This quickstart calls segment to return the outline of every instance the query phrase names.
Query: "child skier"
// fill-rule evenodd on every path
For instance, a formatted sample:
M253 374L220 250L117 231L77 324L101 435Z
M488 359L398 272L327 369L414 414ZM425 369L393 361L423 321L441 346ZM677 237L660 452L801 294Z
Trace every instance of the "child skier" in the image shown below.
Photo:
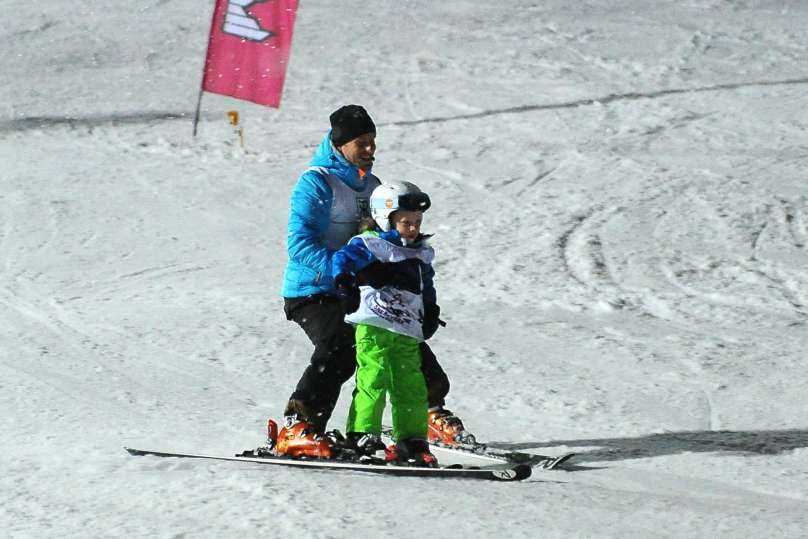
M371 454L384 448L386 460L424 466L437 466L437 461L429 450L427 439L427 391L421 367L419 343L433 336L439 324L439 309L433 284L433 250L420 230L423 214L430 206L430 198L411 182L393 182L380 185L371 194L369 205L375 226L350 240L332 259L336 290L348 322L356 324L356 354L358 366L355 389L347 424L347 436L360 454ZM386 392L390 394L395 445L385 448L380 437Z

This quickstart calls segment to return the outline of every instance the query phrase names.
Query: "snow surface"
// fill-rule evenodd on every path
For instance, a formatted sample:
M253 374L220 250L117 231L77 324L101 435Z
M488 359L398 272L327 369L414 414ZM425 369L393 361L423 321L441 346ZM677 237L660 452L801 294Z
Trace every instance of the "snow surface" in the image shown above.
M37 3L4 1L0 40L0 340L0 535L12 537L803 537L808 526L808 431L805 396L808 307L808 71L808 2L771 0L515 1L492 5L469 1L301 2L282 109L272 109L205 94L199 137L190 136L213 2L153 0L105 5L88 0ZM520 484L404 478L128 456L122 446L231 453L260 444L266 417L278 416L311 351L304 333L283 317L280 291L288 195L327 127L328 113L346 102L366 105L379 126L376 172L381 178L414 180L433 196L424 227L435 234L437 288L447 325L432 343L453 384L448 403L477 435L498 447L551 454L578 451L575 471L540 473ZM225 115L235 108L244 120L246 148L240 148ZM346 384L332 427L342 428L352 384Z

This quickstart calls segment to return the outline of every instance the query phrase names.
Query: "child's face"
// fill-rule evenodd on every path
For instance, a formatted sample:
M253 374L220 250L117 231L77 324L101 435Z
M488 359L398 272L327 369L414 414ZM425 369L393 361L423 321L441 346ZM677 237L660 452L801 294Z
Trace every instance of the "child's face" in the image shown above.
M417 211L397 210L392 215L392 224L402 237L410 241L414 241L419 235L423 216L422 212Z

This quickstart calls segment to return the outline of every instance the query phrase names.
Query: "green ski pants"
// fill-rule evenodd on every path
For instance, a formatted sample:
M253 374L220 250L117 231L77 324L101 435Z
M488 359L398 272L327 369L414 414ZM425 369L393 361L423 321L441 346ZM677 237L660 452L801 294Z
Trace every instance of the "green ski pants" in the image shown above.
M421 355L418 341L414 338L369 325L358 324L356 328L356 355L358 367L355 378L356 383L347 423L347 432L380 433L387 392L390 396L394 440L412 438L427 439L427 388L421 368Z

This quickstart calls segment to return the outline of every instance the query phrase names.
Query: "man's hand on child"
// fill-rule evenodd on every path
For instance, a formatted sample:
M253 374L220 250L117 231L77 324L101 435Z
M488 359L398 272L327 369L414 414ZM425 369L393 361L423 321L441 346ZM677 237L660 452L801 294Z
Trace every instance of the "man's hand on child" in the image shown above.
M360 298L360 293L354 276L343 273L336 277L334 281L337 297L344 313L349 314L353 313L359 308Z

